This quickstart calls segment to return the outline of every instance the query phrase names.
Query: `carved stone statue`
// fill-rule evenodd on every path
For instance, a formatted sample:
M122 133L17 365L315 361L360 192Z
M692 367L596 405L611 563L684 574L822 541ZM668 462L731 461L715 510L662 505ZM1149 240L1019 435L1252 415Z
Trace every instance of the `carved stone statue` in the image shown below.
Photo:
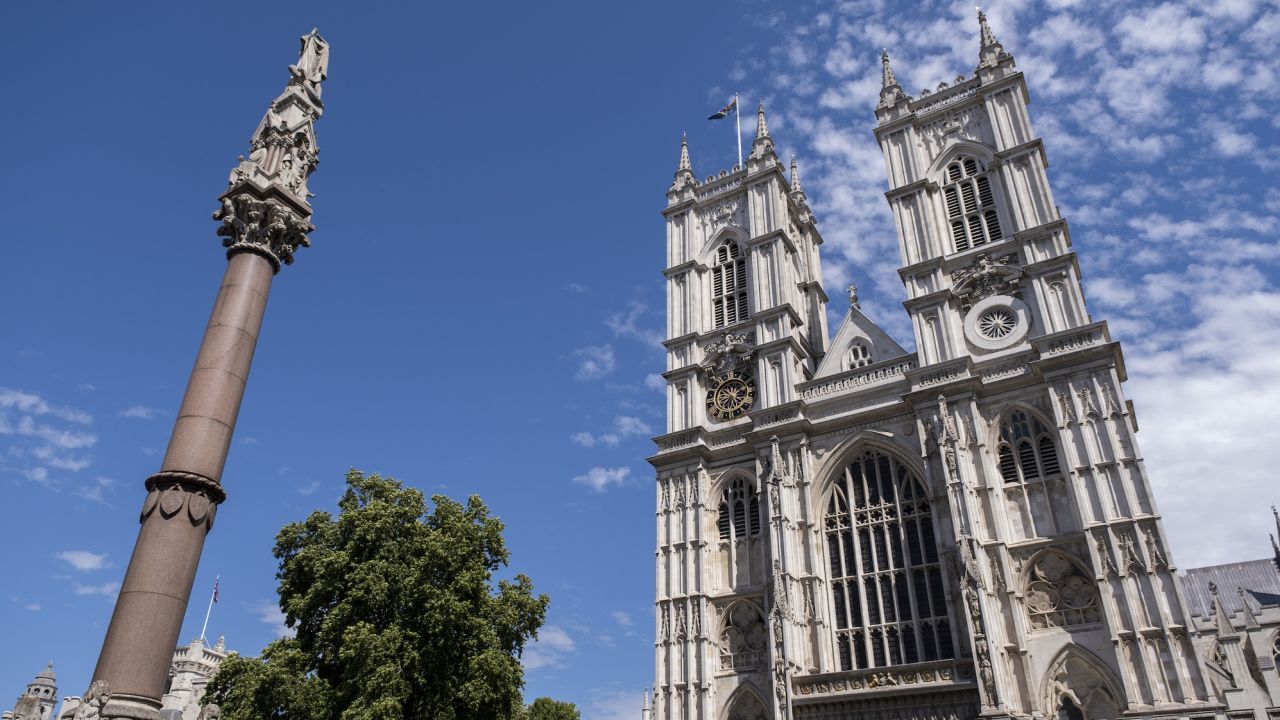
M318 29L313 28L310 33L300 38L301 44L298 64L290 65L288 69L292 78L291 84L300 84L318 98L321 92L321 82L326 78L329 55L329 45L318 33Z
M101 713L110 696L109 686L105 680L98 679L94 681L84 695L82 703L76 710L73 720L97 720L102 717Z
M198 720L220 720L221 716L220 706L214 703L210 703L202 706L198 716Z

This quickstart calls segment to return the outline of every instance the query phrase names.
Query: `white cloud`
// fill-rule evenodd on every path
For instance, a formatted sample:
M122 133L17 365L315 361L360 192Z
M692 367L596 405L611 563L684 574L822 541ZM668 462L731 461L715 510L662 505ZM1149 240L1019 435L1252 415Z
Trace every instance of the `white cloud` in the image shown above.
M13 409L21 413L37 416L48 414L63 420L80 424L88 424L92 422L92 418L88 413L73 408L53 406L48 403L38 395L8 388L0 387L0 409Z
M613 347L608 344L598 346L588 346L576 349L573 355L579 359L579 366L574 379L585 381L599 379L613 372L616 366L616 360Z
M84 572L100 570L110 566L106 562L108 555L95 553L85 550L69 550L57 553L55 557L67 563L78 572Z
M113 479L104 477L96 477L93 482L84 484L76 487L73 491L76 495L87 501L106 504L105 494L117 484Z
M139 405L135 405L124 409L119 412L120 416L128 418L144 419L148 420L152 419L162 412L160 409Z
M615 448L622 440L635 436L646 436L652 434L652 430L648 424L638 418L630 416L618 416L614 418L612 431L596 435L586 431L573 433L570 437L571 441L583 447L593 447L597 444Z
M626 627L631 627L633 623L629 614L621 611L615 611L611 613L612 619L619 625Z
M556 667L562 665L568 655L576 652L576 643L563 628L555 625L546 625L539 630L536 639L526 647L521 660L526 670L530 671L546 667Z
M655 327L647 327L640 325L640 320L648 312L648 306L641 302L631 302L626 311L620 311L609 316L605 321L607 326L614 332L615 336L630 338L639 341L656 349L662 349L663 333Z
M296 490L297 493L304 496L310 496L319 490L322 484L319 480L313 480L300 486Z
M590 487L596 492L605 492L610 485L622 485L630 475L630 468L625 466L615 468L593 467L584 474L573 478L573 482Z
M73 591L76 596L91 596L114 597L117 593L120 587L120 582L110 582L98 585L85 585L77 583L73 583Z
M276 603L266 600L259 600L251 602L242 602L241 607L250 614L256 616L259 622L270 626L275 638L292 637L296 631L286 625L286 616Z
M38 612L42 610L42 606L37 603L28 603L24 605L24 609L34 612Z
M660 373L652 373L647 375L646 376L644 382L647 388L665 393L667 386L667 381Z

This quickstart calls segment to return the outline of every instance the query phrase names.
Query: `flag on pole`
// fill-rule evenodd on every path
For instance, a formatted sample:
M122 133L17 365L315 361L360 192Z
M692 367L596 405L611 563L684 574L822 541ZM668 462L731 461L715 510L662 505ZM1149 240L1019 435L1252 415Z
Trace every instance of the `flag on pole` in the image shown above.
M215 578L215 584L213 589L212 602L218 602L220 593L219 592L220 576Z
M737 113L737 96L732 101L717 112L709 116L708 115L708 120L716 120L725 118L731 113Z

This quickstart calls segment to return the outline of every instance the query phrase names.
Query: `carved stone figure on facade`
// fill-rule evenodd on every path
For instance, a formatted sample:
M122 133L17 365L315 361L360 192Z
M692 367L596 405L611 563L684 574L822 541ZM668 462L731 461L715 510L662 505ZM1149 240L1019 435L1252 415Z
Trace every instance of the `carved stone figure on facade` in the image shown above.
M1078 393L1081 403L1081 411L1086 418L1095 419L1102 417L1096 406L1093 399L1093 393L1090 387L1082 387Z
M754 338L752 333L737 333L725 332L721 338L708 346L704 350L704 359L700 365L705 371L718 375L745 366L749 366L751 355L754 349Z
M198 716L198 720L221 720L221 711L220 706L214 703L210 703L202 706Z
M952 274L953 290L960 302L962 310L967 310L982 299L994 295L1017 295L1021 276L1022 270L1014 264L1016 257L1012 254L993 259L986 253L976 256L972 264Z
M1141 559L1136 547L1133 537L1127 531L1122 531L1118 533L1117 541L1121 549L1124 562L1124 569L1126 573L1133 572L1145 572L1146 568Z
M1154 571L1166 571L1169 569L1167 561L1160 549L1159 544L1151 528L1144 528L1144 534L1147 553Z
M1069 391L1065 392L1059 392L1055 393L1059 403L1064 425L1069 425L1076 421L1075 410Z
M1104 576L1109 577L1117 575L1118 571L1104 537L1100 535L1096 540L1096 548Z

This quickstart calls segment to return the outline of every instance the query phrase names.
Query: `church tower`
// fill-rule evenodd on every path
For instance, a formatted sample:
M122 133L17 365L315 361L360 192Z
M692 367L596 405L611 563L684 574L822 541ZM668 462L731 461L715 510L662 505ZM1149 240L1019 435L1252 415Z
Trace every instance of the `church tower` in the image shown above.
M656 674L652 720L743 720L828 717L879 718L1061 717L1082 720L1224 714L1210 694L1189 633L1187 609L1135 438L1137 423L1121 388L1126 376L1120 347L1087 311L1066 221L1058 214L1046 176L1047 153L1030 125L1026 82L979 12L978 63L974 72L912 98L899 85L885 52L875 135L883 151L916 352L907 352L859 310L855 293L833 340L827 344L818 234L794 165L788 178L775 155L762 112L748 165L697 182L684 145L666 209L668 317L668 433L656 438L657 522Z

